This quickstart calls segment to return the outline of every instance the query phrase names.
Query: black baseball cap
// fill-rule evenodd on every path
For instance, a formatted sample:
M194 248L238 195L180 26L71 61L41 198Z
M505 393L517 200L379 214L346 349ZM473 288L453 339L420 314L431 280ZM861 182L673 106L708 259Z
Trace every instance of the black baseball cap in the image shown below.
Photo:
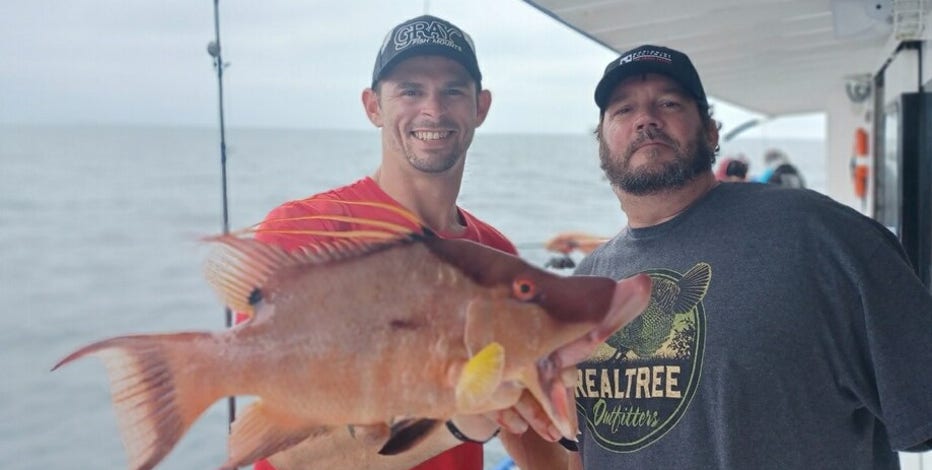
M595 102L603 112L614 89L621 81L635 75L649 73L655 73L667 76L674 80L688 92L701 106L708 107L708 101L698 74L688 56L681 52L666 47L649 45L643 45L624 53L618 58L609 63L606 67L602 77L595 90Z
M435 16L423 15L406 21L394 27L385 38L375 61L372 80L372 88L400 62L410 57L422 55L437 55L449 58L461 64L474 79L481 89L481 74L478 65L473 42L469 35L455 25Z

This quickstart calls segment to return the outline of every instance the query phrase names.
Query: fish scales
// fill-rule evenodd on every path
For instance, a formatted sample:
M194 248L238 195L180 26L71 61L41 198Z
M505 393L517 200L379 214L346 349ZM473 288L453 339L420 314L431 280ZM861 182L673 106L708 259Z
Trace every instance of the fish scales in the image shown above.
M263 292L264 300L257 305L254 322L229 332L235 336L235 351L223 352L218 356L238 355L237 366L256 373L236 386L239 390L258 395L259 390L249 390L250 384L274 382L283 384L264 391L263 400L280 404L298 415L308 415L325 424L379 422L390 416L442 417L453 412L454 383L448 370L469 358L463 339L467 304L481 289L462 274L455 275L422 244L406 244L390 250L383 250L366 257L303 270L288 270L272 277ZM353 400L348 400L347 391L366 389L369 384L381 384L371 395L353 393ZM447 403L445 409L424 407L430 403ZM391 395L394 400L385 402L384 395ZM306 398L308 393L313 394L313 401Z

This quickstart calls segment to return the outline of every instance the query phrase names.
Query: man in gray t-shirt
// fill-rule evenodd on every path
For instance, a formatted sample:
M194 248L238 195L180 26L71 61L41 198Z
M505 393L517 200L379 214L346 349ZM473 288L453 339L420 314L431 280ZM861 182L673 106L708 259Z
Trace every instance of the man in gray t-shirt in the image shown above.
M910 449L932 439L932 354L932 303L910 268L894 237L884 227L816 193L758 184L720 184L670 221L646 227L628 228L585 258L576 272L622 278L644 271L654 280L651 305L638 319L613 337L580 369L576 396L583 436L580 446L586 468L751 468L795 469L808 468L866 469L899 468L894 449Z
M543 445L534 432L517 437L505 433L502 440L523 469L564 468L580 461L585 469L641 468L646 469L898 469L897 451L932 448L932 297L913 272L896 239L885 228L851 209L814 192L752 183L717 183L711 170L719 135L697 72L685 54L663 47L641 46L609 64L595 94L601 117L598 130L601 164L628 218L628 226L585 258L576 273L624 277L646 272L653 280L651 303L642 315L607 340L579 369L575 394L581 432L577 453L564 452L558 445Z

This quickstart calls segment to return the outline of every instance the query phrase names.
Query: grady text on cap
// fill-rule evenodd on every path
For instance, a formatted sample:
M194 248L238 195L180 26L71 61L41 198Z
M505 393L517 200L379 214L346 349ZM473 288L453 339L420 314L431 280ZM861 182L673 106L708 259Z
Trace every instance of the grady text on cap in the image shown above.
M643 45L626 52L606 66L603 76L597 86L595 92L595 102L603 112L616 85L625 79L638 74L655 73L670 77L686 90L702 106L708 107L708 101L696 69L686 55L680 52L666 47L649 45Z
M393 28L388 34L383 42L375 61L371 86L375 88L377 82L390 72L393 67L409 57L421 55L437 55L449 58L461 64L481 88L481 73L478 66L474 45L469 35L454 25L442 19L429 15L424 15L406 21Z

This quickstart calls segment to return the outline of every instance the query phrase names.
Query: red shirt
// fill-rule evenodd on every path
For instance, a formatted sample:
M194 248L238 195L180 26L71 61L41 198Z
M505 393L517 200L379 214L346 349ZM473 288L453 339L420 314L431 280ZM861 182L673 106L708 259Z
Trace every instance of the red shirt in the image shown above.
M361 228L352 223L315 220L295 220L293 218L324 214L337 214L392 222L415 231L420 227L398 214L368 206L335 204L327 201L362 201L383 203L405 209L382 190L373 179L366 177L354 183L303 199L285 203L271 211L262 224L263 229L337 231ZM481 470L483 466L483 450L480 444L466 443L448 450L416 466L411 470ZM436 235L445 238L457 238L468 239L513 254L517 253L513 244L498 231L459 207L459 213L466 228L463 233L453 236L441 232ZM302 233L281 233L259 232L255 238L288 249L293 249L326 239L326 236ZM254 470L275 470L273 466L263 459L254 463ZM237 324L246 318L241 315L237 315Z

